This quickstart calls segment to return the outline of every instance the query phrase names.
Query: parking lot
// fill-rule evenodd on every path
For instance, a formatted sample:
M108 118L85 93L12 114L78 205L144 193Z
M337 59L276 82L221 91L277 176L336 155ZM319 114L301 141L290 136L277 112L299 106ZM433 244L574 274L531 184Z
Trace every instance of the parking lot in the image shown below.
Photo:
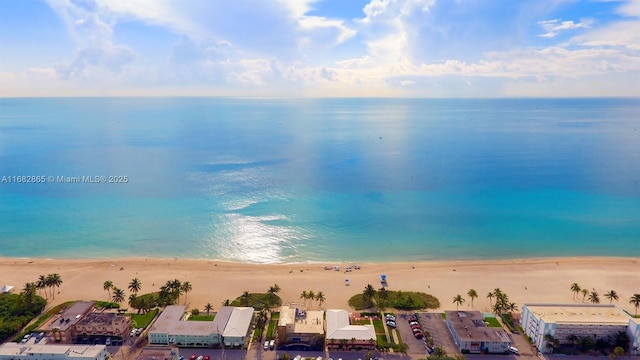
M429 332L433 338L435 347L439 346L443 348L447 354L454 354L459 352L449 331L443 319L439 313L418 313L420 323L424 333Z

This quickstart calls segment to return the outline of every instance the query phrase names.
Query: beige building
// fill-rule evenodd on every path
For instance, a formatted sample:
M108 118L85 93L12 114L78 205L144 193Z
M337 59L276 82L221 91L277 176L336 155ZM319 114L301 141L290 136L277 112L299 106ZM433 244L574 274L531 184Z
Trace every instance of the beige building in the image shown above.
M330 309L326 311L326 345L328 349L333 350L338 349L351 350L374 349L376 344L376 337L375 330L373 325L351 325L350 322L349 314L346 310Z
M568 337L575 334L578 338L587 337L592 337L594 341L601 339L609 340L620 332L626 332L631 341L629 348L632 354L637 354L640 347L640 319L634 319L626 313L613 305L575 304L526 304L522 306L521 325L539 351L543 353L553 351L545 339L545 335L550 335L560 343L569 343Z
M278 347L289 345L300 345L307 346L311 348L322 347L324 340L324 311L302 311L294 307L282 306L280 310L280 316L277 327L277 335Z
M511 343L509 335L501 328L493 327L489 327L485 324L483 314L478 311L445 311L446 317L446 324L459 350L463 353L506 353Z
M122 339L126 337L131 327L131 319L127 316L120 315L115 313L105 312L91 312L83 317L75 326L76 337L110 336Z
M76 330L75 325L84 317L91 312L94 306L94 302L86 301L78 301L65 310L64 310L62 314L55 316L41 327L39 330L45 332L48 339L50 341L69 344L73 343L76 337Z
M19 344L10 342L0 345L0 360L105 360L109 357L105 345L73 345L51 344L33 345Z

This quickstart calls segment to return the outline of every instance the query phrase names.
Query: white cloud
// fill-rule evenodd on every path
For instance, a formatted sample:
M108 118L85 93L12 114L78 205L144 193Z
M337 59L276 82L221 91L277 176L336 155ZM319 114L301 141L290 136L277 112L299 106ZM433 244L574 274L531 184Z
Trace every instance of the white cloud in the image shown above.
M556 36L560 31L567 30L572 30L582 28L589 28L589 21L583 21L575 23L571 20L567 21L563 21L559 19L554 19L552 20L547 20L539 21L538 23L546 32L546 33L538 35L540 37L552 38Z

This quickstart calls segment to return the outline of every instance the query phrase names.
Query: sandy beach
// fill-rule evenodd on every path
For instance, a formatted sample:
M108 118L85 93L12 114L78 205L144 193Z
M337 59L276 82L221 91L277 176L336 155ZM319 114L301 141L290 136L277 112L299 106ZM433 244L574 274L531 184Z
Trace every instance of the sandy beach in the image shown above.
M29 258L3 258L0 264L0 284L14 285L19 292L26 282L37 281L39 274L59 273L64 281L49 306L70 300L108 300L108 294L103 288L104 281L109 280L129 294L127 288L130 280L137 277L142 283L141 293L156 291L168 280L175 279L192 282L192 291L187 294L186 304L191 308L203 309L206 303L211 303L217 310L225 299L234 299L244 291L265 292L271 285L278 284L281 289L279 294L283 301L301 304L300 294L304 291L323 291L326 297L324 308L349 308L347 302L349 297L362 291L368 283L379 289L381 273L388 276L388 289L421 291L429 293L440 299L442 309L454 309L453 297L460 293L467 301L461 308L471 308L471 303L466 294L469 289L474 288L480 296L474 302L474 309L488 311L490 306L486 294L499 286L519 308L525 303L545 302L564 303L582 303L582 295L575 299L569 287L576 281L581 287L598 291L602 303L610 302L603 295L610 290L615 290L620 298L615 304L633 313L634 309L628 302L629 297L640 292L640 258L573 258L560 258L478 261L436 261L413 263L360 263L361 269L344 273L345 263L279 264L249 264L204 260L147 258L129 258L105 260L73 260ZM340 271L324 270L327 265L340 267ZM349 279L349 286L345 286L345 278ZM317 309L318 303L314 302L312 307ZM184 295L179 304L185 303Z

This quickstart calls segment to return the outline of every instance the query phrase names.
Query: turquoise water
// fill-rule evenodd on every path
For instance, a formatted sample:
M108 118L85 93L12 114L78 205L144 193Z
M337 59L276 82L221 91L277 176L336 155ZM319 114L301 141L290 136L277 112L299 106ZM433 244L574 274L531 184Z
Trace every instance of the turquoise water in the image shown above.
M83 99L0 99L0 181L0 241L0 256L13 257L100 258L130 256L190 257L252 262L363 261L410 261L426 259L489 259L585 255L640 256L640 99L506 99L496 100L330 99L298 100L202 98L91 98ZM82 177L120 176L121 183L82 183ZM13 176L43 176L44 183L15 183ZM57 177L77 177L81 183L59 183Z

